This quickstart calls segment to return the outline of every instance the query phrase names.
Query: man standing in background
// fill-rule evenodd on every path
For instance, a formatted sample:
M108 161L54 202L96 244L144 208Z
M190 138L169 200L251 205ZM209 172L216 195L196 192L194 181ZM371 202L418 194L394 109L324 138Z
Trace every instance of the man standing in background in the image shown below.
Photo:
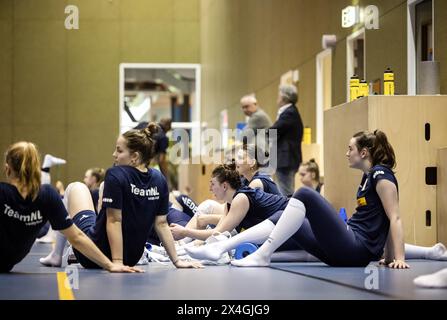
M258 106L257 101L254 95L246 95L241 98L240 102L241 108L245 115L249 117L248 122L242 133L242 137L246 136L248 139L247 143L255 143L252 141L253 135L248 132L252 130L255 137L258 129L263 129L267 130L272 124L270 117Z
M279 109L276 121L270 129L275 129L277 136L277 162L276 177L280 191L285 196L291 196L295 190L295 175L302 160L301 144L303 133L303 125L301 117L297 107L298 97L297 90L294 85L281 85L279 88L278 100L277 101Z

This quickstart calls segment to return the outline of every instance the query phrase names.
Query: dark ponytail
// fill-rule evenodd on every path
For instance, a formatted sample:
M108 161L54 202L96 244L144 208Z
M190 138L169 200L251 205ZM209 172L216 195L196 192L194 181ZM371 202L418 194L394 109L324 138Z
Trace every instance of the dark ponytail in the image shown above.
M383 165L388 167L391 169L395 168L396 164L395 154L393 148L389 142L387 137L385 133L379 130L376 130L372 133L366 131L357 133L352 137L356 138L356 145L359 151L364 148L368 149L372 159L372 166L379 165Z
M144 135L145 133L148 138L152 138L159 130L159 126L156 123L152 122L150 123L149 123L147 127L143 129Z
M236 166L233 160L231 164L226 164L220 165L214 169L212 173L212 177L215 177L219 182L220 183L228 182L232 188L236 190L240 188L241 186L241 181L239 173L236 170Z
M146 128L142 129L133 129L126 132L122 135L126 140L127 144L127 148L132 152L138 152L142 163L148 166L154 155L154 146L155 148L154 135L159 132L159 128L157 124L151 121Z

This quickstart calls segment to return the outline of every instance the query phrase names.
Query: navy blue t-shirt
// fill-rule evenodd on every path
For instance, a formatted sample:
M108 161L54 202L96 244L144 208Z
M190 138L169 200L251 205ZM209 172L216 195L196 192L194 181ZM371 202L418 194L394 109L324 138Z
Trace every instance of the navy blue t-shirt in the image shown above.
M263 191L267 193L273 194L281 196L282 195L278 188L276 184L273 180L270 175L264 173L256 172L256 174L255 174L250 182L256 179L258 179L262 182L263 186Z
M144 247L152 226L157 215L166 215L168 211L169 194L166 181L160 171L154 169L150 169L146 172L142 172L135 168L130 166L116 166L107 170L104 182L104 189L102 199L102 207L97 219L94 230L91 235L92 239L99 248L110 258L112 258L106 228L107 217L106 208L113 208L122 210L123 261L125 265L133 266L138 262L143 253Z
M245 177L241 176L241 182L242 186L246 186L248 187L251 182L256 179L259 179L263 185L263 190L264 192L273 194L281 196L282 195L278 188L276 184L273 180L270 175L264 173L256 172L252 179L249 182Z
M189 197L183 194L181 194L175 198L177 201L182 207L182 211L188 215L188 216L192 217L196 214L197 210L197 204Z
M31 198L23 199L16 187L7 183L0 183L0 264L8 264L13 265L21 261L29 252L41 228L42 228L48 220L54 230L63 230L69 228L73 223L69 216L57 191L51 185L45 184L41 186L37 198L33 201Z
M247 229L257 224L262 222L267 219L275 213L286 208L289 199L286 197L267 193L259 189L254 189L244 186L236 191L233 198L240 193L245 194L248 198L250 206L246 215L239 225L235 230L241 231L242 228ZM230 205L228 203L228 210L230 209Z
M99 189L92 189L94 190L90 190L90 191L92 198L95 210L96 214L97 212L97 210L99 198Z
M347 223L348 225L371 253L377 257L381 257L388 235L390 223L376 189L377 182L383 179L391 181L398 189L398 183L393 172L388 167L377 165L372 168L368 174L364 174L357 194L357 206L356 211Z

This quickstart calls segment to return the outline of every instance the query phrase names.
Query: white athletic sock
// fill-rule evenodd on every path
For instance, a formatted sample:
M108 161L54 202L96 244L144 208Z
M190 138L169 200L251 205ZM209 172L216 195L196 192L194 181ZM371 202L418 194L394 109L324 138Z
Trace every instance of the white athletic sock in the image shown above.
M268 237L274 228L275 225L270 220L266 220L244 231L229 239L202 246L194 247L186 247L185 251L193 258L201 260L208 260L217 261L223 253L227 252L235 248L240 244L247 242L258 244L263 243Z
M294 234L301 226L305 218L306 209L304 205L300 200L291 197L286 208L282 214L275 227L266 242L255 252L241 260L235 260L230 263L233 265L243 267L254 267L269 266L273 252Z
M42 168L51 168L52 166L66 164L66 160L59 158L53 156L49 154L46 154L43 161Z
M447 260L447 249L442 243L438 243L431 247L414 246L416 245L405 244L405 259L417 259L440 260Z
M41 258L39 260L41 264L48 266L57 267L61 267L62 263L62 258L67 240L63 234L59 232L56 232L56 241L53 249L47 257Z
M41 171L41 184L51 184L51 177L50 173L43 171Z
M183 244L187 244L193 242L195 239L188 237L186 237L180 240L180 242L181 240Z
M55 234L54 246L53 249L47 257L41 258L40 257L39 262L47 266L60 267L62 264L62 259L67 240L64 235L60 232L56 231ZM67 211L68 211L68 200L72 185L71 184L67 186L65 195L62 201Z
M447 268L445 268L435 273L427 275L420 276L414 279L414 284L420 287L431 288L447 288Z
M38 239L36 239L36 242L41 243L54 243L56 239L56 231L52 230L51 225L46 235Z

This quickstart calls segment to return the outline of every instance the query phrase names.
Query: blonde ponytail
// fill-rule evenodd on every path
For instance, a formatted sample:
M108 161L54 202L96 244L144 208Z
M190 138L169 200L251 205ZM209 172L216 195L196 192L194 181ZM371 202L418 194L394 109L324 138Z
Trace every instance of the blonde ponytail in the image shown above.
M5 157L6 162L14 173L18 181L18 188L20 193L25 194L35 200L40 190L41 178L41 166L39 153L36 146L33 143L21 141L23 142L18 142L12 145L7 149Z

